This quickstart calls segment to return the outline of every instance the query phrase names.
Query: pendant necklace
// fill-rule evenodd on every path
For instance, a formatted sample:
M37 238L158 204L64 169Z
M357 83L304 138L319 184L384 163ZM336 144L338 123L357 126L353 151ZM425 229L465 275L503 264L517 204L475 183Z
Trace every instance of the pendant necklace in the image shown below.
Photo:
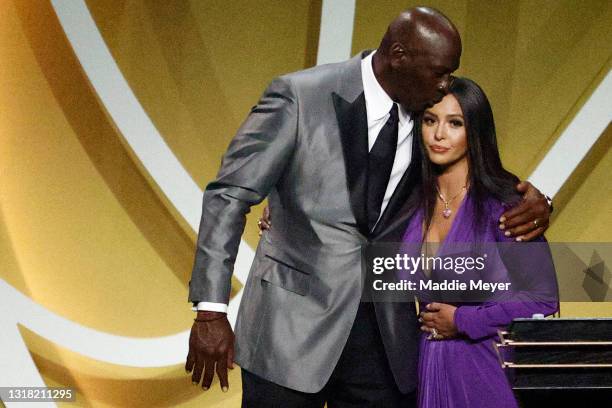
M457 194L447 201L441 193L439 189L437 188L438 195L444 204L445 208L442 212L442 214L444 218L448 218L452 215L452 211L449 206L451 202L457 198L466 189L466 185L464 185L458 194Z

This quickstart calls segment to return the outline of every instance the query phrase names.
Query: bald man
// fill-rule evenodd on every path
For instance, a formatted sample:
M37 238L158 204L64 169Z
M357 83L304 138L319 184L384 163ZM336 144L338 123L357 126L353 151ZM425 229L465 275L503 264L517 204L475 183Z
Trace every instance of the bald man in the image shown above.
M418 151L413 150L413 114L441 100L449 87L452 72L458 68L461 52L461 39L454 25L438 11L428 8L414 8L401 13L390 25L376 52L364 52L345 62L321 66L279 77L271 83L230 144L216 179L206 187L189 298L199 309L191 333L186 369L193 372L192 380L208 390L216 370L222 389L228 390L227 369L235 361L242 367L244 407L323 407L327 401L329 407L409 407L415 404L418 323L413 304L361 302L363 288L361 248L392 233L402 205L420 176ZM247 212L267 197L275 226L265 231L259 243L242 298L234 335L226 316L233 267ZM516 231L526 236L542 233L549 215L545 198L529 185L524 202L506 222L520 224ZM532 231L534 218L540 220L538 230Z

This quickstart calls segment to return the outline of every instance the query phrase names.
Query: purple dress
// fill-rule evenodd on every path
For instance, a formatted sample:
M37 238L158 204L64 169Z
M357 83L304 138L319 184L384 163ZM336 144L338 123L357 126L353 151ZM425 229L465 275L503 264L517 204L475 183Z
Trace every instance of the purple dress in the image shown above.
M547 290L555 293L546 301L542 302L523 299L517 302L487 302L463 304L456 302L455 324L460 334L458 338L442 340L427 340L427 334L422 333L419 348L420 353L418 373L419 377L418 396L420 408L495 408L517 407L517 403L493 346L494 341L497 340L497 330L509 324L516 317L531 317L533 313L552 314L557 310L556 293L556 281L553 268L552 277L548 275ZM477 220L469 193L461 205L445 240L437 254L441 257L445 249L450 243L473 243L482 242L489 243L510 241L498 227L499 216L507 209L499 200L488 199L484 206L485 216ZM415 212L404 235L403 241L407 243L421 243L423 215L423 210Z

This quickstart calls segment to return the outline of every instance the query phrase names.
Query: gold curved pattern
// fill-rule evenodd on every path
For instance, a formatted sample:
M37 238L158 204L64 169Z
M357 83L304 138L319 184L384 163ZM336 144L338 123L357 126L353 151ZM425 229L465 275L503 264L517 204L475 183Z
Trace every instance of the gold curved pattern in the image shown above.
M240 406L241 388L240 368L230 371L230 392L222 393L216 379L213 383L214 387L205 393L198 387L192 386L182 366L171 366L155 368L133 368L106 363L84 357L47 340L22 327L20 331L24 338L37 368L44 374L45 382L48 386L69 386L77 389L76 402L64 405L68 407L149 407L153 406L210 407Z
M50 8L33 2L15 2L3 6L12 31L4 38L13 41L5 49L24 53L3 67L12 73L4 79L15 80L10 99L3 98L2 108L18 101L18 109L3 109L7 113L6 134L25 137L26 144L16 139L4 140L2 159L10 177L4 178L2 209L9 219L6 235L15 248L15 260L27 263L16 275L26 277L20 286L17 278L12 281L25 294L31 289L32 298L50 309L81 323L105 331L124 335L153 336L177 331L175 324L188 325L192 314L187 307L185 285L193 255L191 247L187 256L181 254L181 225L159 199L123 145L123 141L92 92L70 50ZM87 391L83 395L94 396L96 388L108 393L107 400L94 398L95 406L126 406L122 399L132 402L143 398L142 394L131 399L124 394L113 400L112 387L100 387L99 383L135 370L116 366L103 377L88 376L82 373L83 366L68 361L67 351L58 346L56 364L49 364L52 347L46 346L34 354L47 384L76 385ZM222 402L211 393L203 394L195 387L188 398L200 397L181 405ZM43 132L15 126L34 117L44 118ZM173 368L177 384L189 384L189 378ZM171 245L155 245L178 235L178 248ZM239 373L237 369L232 378L233 390L239 390ZM30 135L44 134L47 138L41 146ZM52 375L58 367L64 367L64 379ZM116 391L134 392L136 388L114 387ZM32 69L13 73L14 68L24 65ZM150 390L145 381L140 392ZM223 394L223 401L227 402L231 395ZM144 370L135 376L147 377ZM115 387L117 381L105 381ZM185 275L173 276L177 270Z
M70 319L100 330L125 335L162 335L184 330L187 315L185 290L193 245L188 238L167 215L166 211L118 142L119 137L88 85L49 6L17 1L13 16L19 19L24 52L10 61L23 69L18 73L21 84L10 92L12 98L21 98L31 105L8 106L6 112L17 120L8 121L7 134L19 138L19 143L10 143L11 155L2 158L12 171L4 179L7 190L2 204L11 237L22 266L22 272L34 300ZM161 315L177 316L154 325L142 325L141 321L152 321Z
M303 0L292 2L264 2L253 8L250 2L195 1L167 2L133 1L129 7L120 8L114 7L114 1L87 1L93 17L118 66L153 123L190 175L202 187L215 176L222 155L236 130L267 84L273 77L313 65L313 52L317 50L314 35L318 32L317 2ZM254 248L258 241L256 221L262 209L261 205L254 208L249 216L244 238ZM275 24L261 24L272 20Z

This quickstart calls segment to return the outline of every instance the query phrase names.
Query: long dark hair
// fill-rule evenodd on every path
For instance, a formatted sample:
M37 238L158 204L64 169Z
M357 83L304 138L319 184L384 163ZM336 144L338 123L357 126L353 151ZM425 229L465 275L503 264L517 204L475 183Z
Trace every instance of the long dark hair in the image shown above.
M483 90L472 80L465 78L455 78L448 92L454 96L462 109L467 140L468 176L469 189L468 193L471 197L474 205L475 220L481 219L484 212L484 204L489 197L494 197L505 203L514 203L521 197L516 192L515 187L519 180L515 175L505 169L502 164L498 149L495 127L491 106ZM421 171L422 179L420 199L415 200L425 208L425 232L429 229L437 199L437 177L440 172L440 168L428 159L427 152L422 139L421 128L422 113L415 121L419 152L421 157Z

